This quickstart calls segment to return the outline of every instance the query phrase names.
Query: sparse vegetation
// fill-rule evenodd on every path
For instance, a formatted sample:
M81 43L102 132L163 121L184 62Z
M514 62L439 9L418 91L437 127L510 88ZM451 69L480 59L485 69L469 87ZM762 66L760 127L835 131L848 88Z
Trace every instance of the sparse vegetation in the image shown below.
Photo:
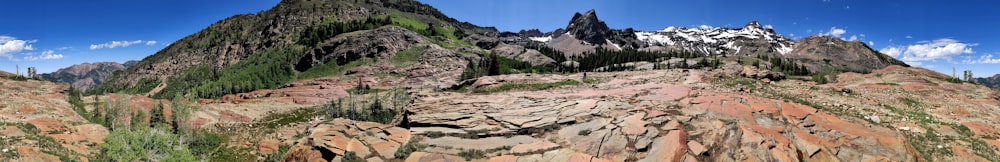
M442 132L438 131L429 131L425 133L425 137L426 136L430 138L439 138L445 136L446 134Z
M470 161L473 159L478 159L483 158L486 156L486 152L481 150L475 149L467 149L469 150L464 150L458 153L458 155L464 158L465 158L466 161Z
M531 83L525 84L509 83L501 85L497 87L484 88L478 89L473 90L474 93L491 93L508 91L513 90L519 90L536 91L549 89L569 85L579 85L580 82L573 80L568 79L566 80L557 82L547 83Z
M361 157L359 157L356 153L351 151L348 151L343 155L342 162L364 162L367 160L365 160Z
M580 130L578 133L578 135L583 136L587 136L593 132L589 129L583 129L585 130Z
M408 157L412 153L423 149L427 147L426 145L420 144L416 140L416 138L411 138L410 141L398 148L396 152L394 153L394 157L398 159L404 159Z

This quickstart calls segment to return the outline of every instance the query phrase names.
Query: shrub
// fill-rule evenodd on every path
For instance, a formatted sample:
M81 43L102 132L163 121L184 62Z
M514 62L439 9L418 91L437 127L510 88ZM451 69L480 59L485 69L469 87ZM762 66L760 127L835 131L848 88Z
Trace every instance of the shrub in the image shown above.
M165 130L160 129L140 128L134 129L119 129L113 131L104 139L105 143L99 146L100 153L96 156L97 161L196 161L195 157L185 144L182 143L177 136Z
M578 133L578 135L583 136L587 136L593 132L589 129L583 129L585 130L580 130Z
M445 136L445 133L438 131L430 131L425 134L425 135L430 138L437 138Z

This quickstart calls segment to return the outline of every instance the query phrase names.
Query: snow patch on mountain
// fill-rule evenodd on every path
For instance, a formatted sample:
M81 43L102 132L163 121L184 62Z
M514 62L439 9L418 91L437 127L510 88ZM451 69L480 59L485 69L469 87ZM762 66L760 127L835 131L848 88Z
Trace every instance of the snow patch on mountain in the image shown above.
M774 32L773 28L765 28L756 22L750 22L745 27L737 29L733 29L722 27L705 28L705 27L692 28L671 26L659 31L651 32L641 31L635 32L637 38L651 46L676 46L682 49L693 50L708 54L719 54L731 52L739 53L743 47L739 44L752 41L763 41L770 46L770 50L783 54L790 53L794 44L793 40L784 37Z

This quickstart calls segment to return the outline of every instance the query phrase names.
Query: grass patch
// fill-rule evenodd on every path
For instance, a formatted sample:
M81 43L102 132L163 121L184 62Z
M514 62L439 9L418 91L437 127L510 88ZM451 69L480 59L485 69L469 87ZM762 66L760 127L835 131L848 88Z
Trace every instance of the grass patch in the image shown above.
M910 106L911 107L917 108L922 105L921 104L920 102L912 98L908 97L903 97L905 98L900 98L899 100L906 105Z
M265 117L261 120L267 128L277 128L281 126L286 125L293 123L298 123L307 122L313 118L311 117L321 116L327 114L327 109L317 108L303 108L295 110L281 113L269 115Z
M544 90L563 86L570 85L579 85L580 82L573 80L568 79L560 82L544 83L512 84L506 84L495 87L486 88L478 89L473 90L474 93L491 93L508 91L515 90L522 90L533 91Z
M425 46L415 46L408 49L400 51L397 52L394 57L390 58L389 61L398 68L407 66L412 65L418 62L420 57L427 47Z
M896 83L886 82L880 82L882 83L876 83L879 85L896 86L898 86L900 85Z
M394 154L394 157L398 159L404 159L408 157L412 153L417 151L422 150L428 146L421 144L417 143L416 138L411 138L411 140L399 148L397 150Z
M593 132L589 129L583 129L585 130L580 130L578 133L578 135L583 136L587 136Z
M473 159L478 159L483 158L486 156L486 152L481 150L475 149L470 149L468 150L464 150L458 153L458 155L464 158L465 158L466 161L470 161Z
M425 135L430 138L439 138L445 136L446 134L442 132L438 131L428 131L430 132L426 132Z

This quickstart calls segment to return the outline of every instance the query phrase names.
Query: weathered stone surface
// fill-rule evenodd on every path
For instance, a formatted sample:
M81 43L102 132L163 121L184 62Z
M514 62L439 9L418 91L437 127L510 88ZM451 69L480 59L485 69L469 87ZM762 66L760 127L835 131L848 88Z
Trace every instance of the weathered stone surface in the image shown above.
M402 144L394 142L388 141L384 141L386 142L381 142L375 143L371 145L371 148L381 156L386 159L390 159L394 158L395 155L394 155L397 150L401 145Z
M646 125L650 122L643 121L642 119L645 115L645 113L637 113L625 118L623 122L619 124L622 128L624 133L627 135L638 135L642 134L646 132Z
M488 160L488 162L516 162L518 161L518 157L513 155L503 155L501 156L493 157Z
M306 137L299 140L286 154L285 160L300 161L314 160L324 158L322 152L328 152L340 156L349 151L355 153L358 157L366 158L375 153L386 159L394 158L394 153L402 143L390 140L383 140L383 138L389 138L393 136L393 132L400 134L407 134L407 130L398 128L371 122L361 122L340 118L338 118L328 123L319 124L309 128L310 132ZM368 130L361 130L365 128Z
M554 143L542 140L534 142L533 143L521 144L515 146L510 149L511 153L516 154L523 154L535 152L547 151L559 147L559 145Z
M707 148L703 145L700 143L696 141L689 141L687 144L687 146L690 150L691 154L696 155L700 155L706 152L707 152Z
M468 139L449 136L437 138L429 139L422 142L422 143L444 147L449 147L453 148L472 149L484 150L497 148L507 146L514 146L520 144L532 143L540 140L536 139L530 136L521 135L517 135L509 138L503 137L493 137L474 139Z
M687 151L686 146L687 136L686 138L686 133L680 130L673 130L668 132L666 136L658 138L654 143L649 155L639 160L641 162L664 161L680 161L683 156L685 151Z

